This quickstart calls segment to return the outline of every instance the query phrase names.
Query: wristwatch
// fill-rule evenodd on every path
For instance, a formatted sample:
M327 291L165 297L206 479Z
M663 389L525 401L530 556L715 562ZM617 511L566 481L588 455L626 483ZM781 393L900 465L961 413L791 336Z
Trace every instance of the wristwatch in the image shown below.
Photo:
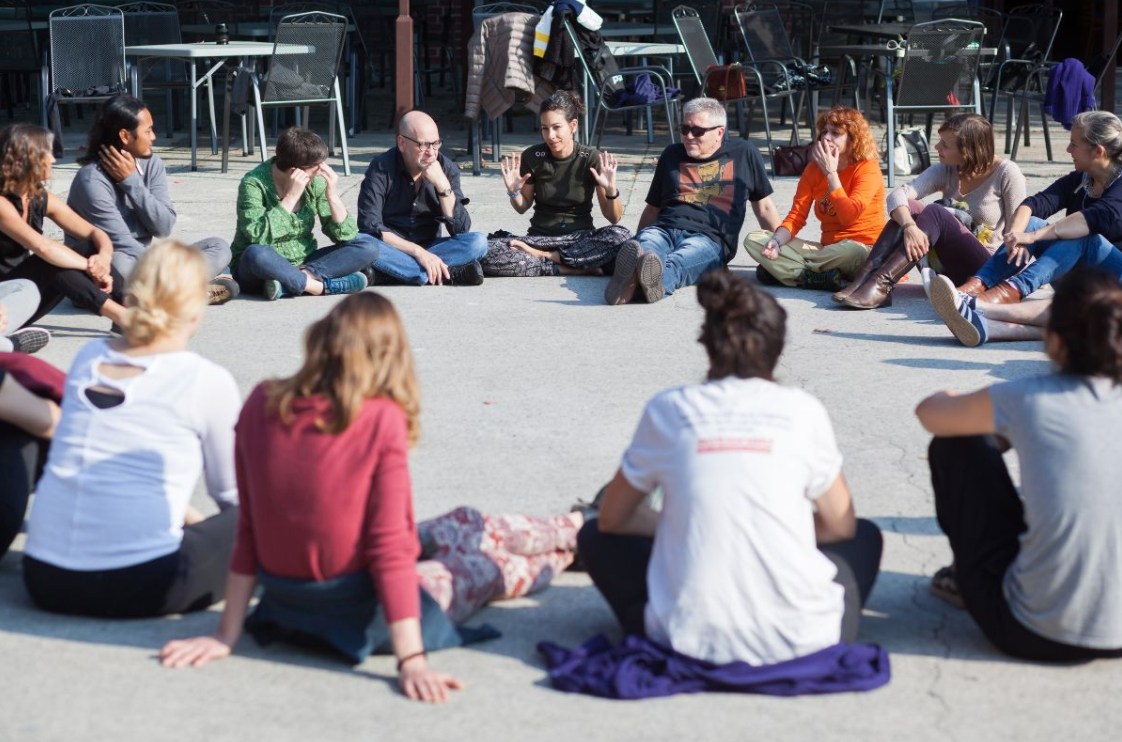
M454 191L450 186L449 188L443 191L437 191L437 195L440 197L445 197L453 195Z

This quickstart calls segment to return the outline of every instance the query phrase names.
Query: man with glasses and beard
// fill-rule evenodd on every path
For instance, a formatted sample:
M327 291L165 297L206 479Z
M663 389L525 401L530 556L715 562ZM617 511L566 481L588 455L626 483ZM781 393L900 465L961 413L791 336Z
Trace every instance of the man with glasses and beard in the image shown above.
M404 115L399 122L395 147L372 160L363 180L358 199L358 222L360 230L374 237L379 245L379 256L372 266L371 283L478 285L483 282L483 272L479 260L488 252L485 234L470 231L471 221L465 207L468 202L461 189L458 165L440 152L441 142L436 122L426 113L414 111ZM440 237L441 224L449 236Z
M745 140L724 140L727 118L724 103L710 98L695 98L683 106L682 142L669 145L660 156L639 222L637 238L624 244L617 257L614 272L604 293L607 304L626 304L640 294L650 304L679 288L695 284L703 273L727 264L734 257L745 216L745 201L749 202L761 228L774 230L782 220L770 196L772 192L759 151Z

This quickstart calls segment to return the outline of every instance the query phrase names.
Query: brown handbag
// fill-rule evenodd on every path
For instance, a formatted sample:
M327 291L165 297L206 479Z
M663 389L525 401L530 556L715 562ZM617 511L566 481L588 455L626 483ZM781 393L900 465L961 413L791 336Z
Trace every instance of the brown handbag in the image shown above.
M814 142L803 145L782 146L775 148L773 163L775 176L800 176L811 160L811 154Z
M739 62L727 65L714 65L707 68L705 80L705 90L707 96L721 101L747 97L747 88L743 68Z

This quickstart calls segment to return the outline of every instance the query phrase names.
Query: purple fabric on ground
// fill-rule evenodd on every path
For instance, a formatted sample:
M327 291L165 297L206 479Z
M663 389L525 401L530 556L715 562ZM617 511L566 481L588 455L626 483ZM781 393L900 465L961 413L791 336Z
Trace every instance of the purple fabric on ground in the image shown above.
M597 635L573 651L549 642L541 642L536 646L548 664L550 682L557 690L617 699L640 699L706 691L751 693L784 696L872 690L888 683L891 676L888 652L876 644L838 644L805 656L772 665L755 667L741 661L719 665L685 656L640 636L627 636L620 645L614 646L602 635Z

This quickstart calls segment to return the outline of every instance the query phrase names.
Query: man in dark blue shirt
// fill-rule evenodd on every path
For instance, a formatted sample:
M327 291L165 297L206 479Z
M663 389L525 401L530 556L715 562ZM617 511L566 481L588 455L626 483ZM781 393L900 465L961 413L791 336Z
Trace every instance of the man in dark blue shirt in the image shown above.
M396 147L373 159L366 173L358 196L358 224L360 230L373 236L379 243L379 257L371 266L377 273L396 282L418 285L435 284L480 285L484 278L479 261L488 251L485 234L470 231L471 221L465 207L468 202L461 189L458 165L440 152L441 140L436 122L427 114L413 110L399 121ZM441 224L450 236L440 237Z

